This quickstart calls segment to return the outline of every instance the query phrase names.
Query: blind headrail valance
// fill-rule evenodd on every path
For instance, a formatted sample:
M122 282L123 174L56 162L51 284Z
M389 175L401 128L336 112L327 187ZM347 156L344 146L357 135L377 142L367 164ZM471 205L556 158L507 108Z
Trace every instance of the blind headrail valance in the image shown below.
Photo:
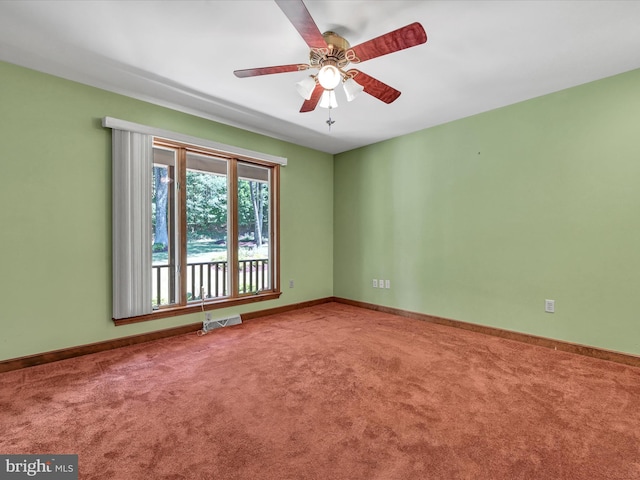
M254 151L235 146L225 144L180 133L135 123L110 117L104 117L102 120L103 127L154 136L189 144L210 148L231 156L241 157L247 159L253 159L268 162L285 166L287 165L287 158Z

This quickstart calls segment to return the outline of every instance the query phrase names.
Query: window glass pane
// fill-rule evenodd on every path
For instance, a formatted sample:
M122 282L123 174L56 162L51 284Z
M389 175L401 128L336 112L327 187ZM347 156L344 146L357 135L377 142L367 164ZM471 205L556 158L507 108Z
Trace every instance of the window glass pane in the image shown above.
M152 303L154 308L164 305L176 304L178 279L176 267L177 263L177 235L175 190L176 150L155 147L153 151L152 196Z
M186 275L187 300L190 301L229 296L227 224L228 187L227 176L227 161L211 156L187 152L186 189L187 266Z
M240 294L253 293L271 289L271 271L270 267L271 255L270 234L271 230L270 207L270 176L271 172L269 168L245 163L238 162L238 249L238 282Z

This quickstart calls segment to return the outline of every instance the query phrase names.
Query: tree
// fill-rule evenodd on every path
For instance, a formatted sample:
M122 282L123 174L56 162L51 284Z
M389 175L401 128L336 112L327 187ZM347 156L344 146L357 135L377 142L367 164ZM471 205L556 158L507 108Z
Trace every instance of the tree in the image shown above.
M187 221L188 235L191 239L208 238L216 238L222 236L226 233L227 215L227 185L225 176L191 170L187 170L187 176L186 180L187 186L186 196L187 206Z
M168 190L168 182L167 167L154 166L153 171L154 182L153 203L155 207L154 224L154 232L153 251L166 251L168 248L167 210Z
M238 213L238 233L240 237L248 236L252 232L254 231L254 214L250 190L250 182L241 178L238 182L238 201L237 205Z
M262 232L263 224L265 199L266 183L251 181L249 183L251 200L253 206L254 218L254 238L257 248L261 247L263 243L263 230Z
M192 240L206 238L213 239L225 237L227 226L228 193L226 176L194 170L186 170L186 217L188 238ZM238 197L237 201L238 217L238 232L240 236L248 236L252 234L257 247L261 247L264 242L265 233L268 223L268 183L241 179L238 183ZM167 184L162 182L167 173L162 167L154 168L154 218L155 244L162 243L167 244L166 216L167 212Z

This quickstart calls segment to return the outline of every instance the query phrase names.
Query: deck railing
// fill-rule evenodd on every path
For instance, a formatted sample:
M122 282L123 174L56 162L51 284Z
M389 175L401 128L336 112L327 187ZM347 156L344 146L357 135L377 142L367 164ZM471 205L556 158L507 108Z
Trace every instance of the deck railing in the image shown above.
M201 300L204 288L204 299L223 297L228 295L228 283L227 276L228 266L226 261L204 262L188 263L186 275L188 301ZM269 278L268 259L248 259L239 261L239 293L241 294L270 289ZM152 280L153 288L152 301L154 305L164 305L175 302L175 283L174 276L170 275L171 265L152 265Z

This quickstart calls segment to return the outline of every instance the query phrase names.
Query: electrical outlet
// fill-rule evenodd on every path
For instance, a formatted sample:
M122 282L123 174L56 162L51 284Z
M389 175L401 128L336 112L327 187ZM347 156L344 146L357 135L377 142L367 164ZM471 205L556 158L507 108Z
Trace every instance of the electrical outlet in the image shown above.
M373 288L377 288L378 286L378 280L373 278L372 283Z
M545 312L550 313L554 313L555 311L555 300L546 299L545 302Z
M205 315L205 319L208 323L209 322L212 320L212 312L206 312Z
M294 280L289 280L289 288L294 288Z
M391 288L390 285L390 280L385 280L385 287L386 289L390 289Z
M384 288L384 280L379 278L378 283L379 288Z

